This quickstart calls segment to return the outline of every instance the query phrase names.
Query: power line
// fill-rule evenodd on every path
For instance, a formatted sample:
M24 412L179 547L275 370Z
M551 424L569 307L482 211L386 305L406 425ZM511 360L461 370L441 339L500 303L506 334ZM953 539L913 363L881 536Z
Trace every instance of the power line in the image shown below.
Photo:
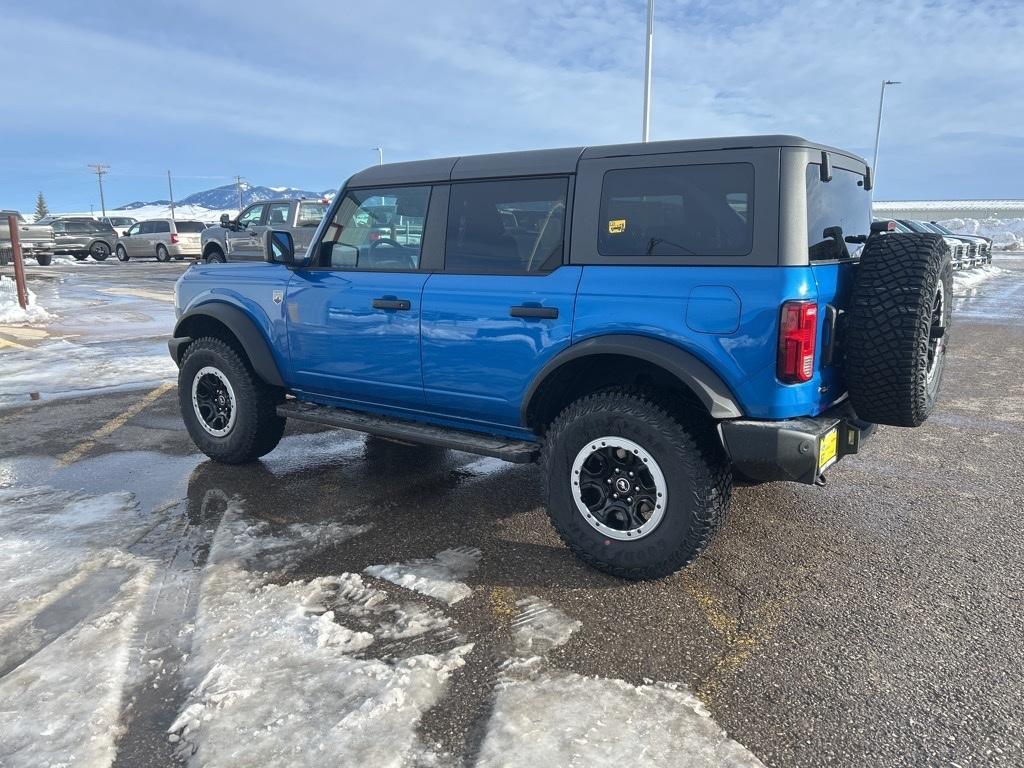
M86 166L92 169L97 176L101 201L102 214L105 219L106 217L104 194L102 178L109 170L110 166L102 164L90 164Z

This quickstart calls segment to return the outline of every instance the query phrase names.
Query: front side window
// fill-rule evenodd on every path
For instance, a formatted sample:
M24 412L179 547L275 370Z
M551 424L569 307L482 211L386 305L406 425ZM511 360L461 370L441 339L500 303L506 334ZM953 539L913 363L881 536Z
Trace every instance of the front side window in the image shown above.
M393 270L418 270L421 252L423 232L431 188L428 186L351 190L346 193L330 223L325 230L319 253L319 266L343 269Z
M516 273L540 271L561 263L564 239L566 201L568 182L566 178L543 178L460 183L452 184L446 239L445 270L449 272L478 273Z
M266 206L261 204L253 206L246 210L239 218L238 222L241 227L247 227L251 225L259 224Z
M857 257L864 247L864 243L848 243L845 238L853 236L866 236L870 233L871 215L871 198L868 190L864 188L864 174L832 166L832 180L825 182L821 180L821 164L809 163L806 169L806 188L809 258L813 260L831 260L839 258Z
M141 224L134 224L129 228L128 233L127 231L128 236L134 236L139 234L141 229Z
M288 224L288 216L290 207L290 203L276 203L270 205L267 221L268 226L282 226Z
M724 164L690 165L611 170L605 174L602 191L598 239L599 254L612 257L742 256L751 253L753 240L753 205L754 167L747 163Z

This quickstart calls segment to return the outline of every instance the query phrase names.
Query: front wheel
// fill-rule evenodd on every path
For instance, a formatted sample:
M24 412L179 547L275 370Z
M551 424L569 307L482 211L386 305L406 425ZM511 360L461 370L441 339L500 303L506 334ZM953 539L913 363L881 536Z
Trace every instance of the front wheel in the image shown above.
M230 345L217 338L200 338L187 348L178 376L179 406L188 431L197 447L215 461L230 464L238 464L252 461L272 451L281 439L286 420L277 414L276 407L282 400L281 390L264 383Z
M38 254L36 257L37 263L41 266L47 266L51 265L53 256L50 254Z
M563 542L580 558L593 567L619 577L634 580L657 579L671 574L693 561L701 553L724 518L729 504L732 484L728 462L707 428L685 425L652 400L638 394L615 391L588 396L569 405L548 429L543 455L548 513Z
M115 250L115 254L118 260L122 262L128 262L130 258L124 246L119 244Z

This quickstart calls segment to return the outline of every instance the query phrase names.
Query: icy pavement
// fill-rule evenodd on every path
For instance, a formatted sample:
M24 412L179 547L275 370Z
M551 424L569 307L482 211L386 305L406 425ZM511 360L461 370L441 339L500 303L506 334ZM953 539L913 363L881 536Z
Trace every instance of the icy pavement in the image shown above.
M984 265L986 266L977 267L962 271L954 272L953 279L953 287L955 293L961 293L967 289L974 287L1000 274L1004 271L997 266L991 265Z
M473 548L457 548L438 552L433 558L414 560L408 563L394 563L386 565L374 565L366 568L365 573L391 582L405 588L442 601L451 605L472 595L472 589L462 581L477 567L481 556L480 550Z

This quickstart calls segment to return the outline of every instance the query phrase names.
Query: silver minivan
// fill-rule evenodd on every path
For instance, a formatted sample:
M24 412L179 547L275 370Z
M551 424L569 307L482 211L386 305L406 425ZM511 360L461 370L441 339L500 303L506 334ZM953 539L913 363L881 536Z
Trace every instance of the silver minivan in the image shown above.
M118 259L124 263L132 258L147 257L155 257L157 261L165 262L173 258L198 257L201 252L200 233L206 228L206 224L200 221L177 221L170 219L155 219L135 223L120 237L115 251Z

